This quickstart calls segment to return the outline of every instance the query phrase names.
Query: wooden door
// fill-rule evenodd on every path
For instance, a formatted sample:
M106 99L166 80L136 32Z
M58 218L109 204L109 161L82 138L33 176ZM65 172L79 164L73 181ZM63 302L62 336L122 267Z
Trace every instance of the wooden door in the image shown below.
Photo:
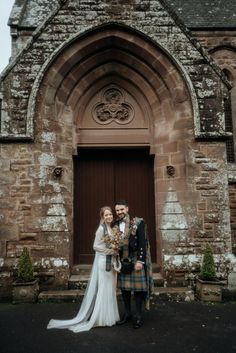
M99 224L99 211L101 207L107 205L113 207L115 200L124 199L128 201L130 215L143 217L147 223L152 255L152 261L155 262L156 247L155 224L154 193L154 183L153 158L147 150L137 149L111 149L109 150L97 149L80 150L74 161L75 178L74 183L74 263L79 264L92 263L94 257L93 244L95 232Z

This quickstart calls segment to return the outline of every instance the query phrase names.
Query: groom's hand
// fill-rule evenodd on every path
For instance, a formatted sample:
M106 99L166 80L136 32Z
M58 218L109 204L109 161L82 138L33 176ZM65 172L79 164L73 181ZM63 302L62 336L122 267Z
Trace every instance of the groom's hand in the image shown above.
M134 267L135 269L135 271L139 271L142 270L143 266L143 264L139 262L136 262Z

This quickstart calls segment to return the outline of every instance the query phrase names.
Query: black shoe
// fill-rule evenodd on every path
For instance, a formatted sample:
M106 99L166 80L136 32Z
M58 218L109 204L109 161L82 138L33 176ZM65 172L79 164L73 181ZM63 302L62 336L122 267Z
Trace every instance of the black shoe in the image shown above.
M129 314L125 313L122 318L122 319L116 322L117 325L121 325L126 323L130 321L131 321L132 317L131 314Z
M141 316L138 316L134 318L133 324L133 328L137 329L141 327L143 324L143 320Z

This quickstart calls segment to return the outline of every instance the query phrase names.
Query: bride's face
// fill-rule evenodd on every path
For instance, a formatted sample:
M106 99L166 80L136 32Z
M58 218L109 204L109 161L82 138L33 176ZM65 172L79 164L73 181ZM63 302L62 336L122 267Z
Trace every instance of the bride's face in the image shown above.
M105 223L110 224L113 220L113 215L111 211L107 209L108 210L105 210L103 217Z

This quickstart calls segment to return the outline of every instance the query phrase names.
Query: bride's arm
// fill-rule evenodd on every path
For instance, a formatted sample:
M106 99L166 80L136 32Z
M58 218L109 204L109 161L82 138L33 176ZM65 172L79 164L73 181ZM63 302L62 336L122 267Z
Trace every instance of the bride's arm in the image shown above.
M111 255L115 252L113 251L115 250L107 248L105 243L104 240L104 230L102 226L100 225L97 230L96 233L94 242L93 247L94 250L98 252L102 253L106 255Z

